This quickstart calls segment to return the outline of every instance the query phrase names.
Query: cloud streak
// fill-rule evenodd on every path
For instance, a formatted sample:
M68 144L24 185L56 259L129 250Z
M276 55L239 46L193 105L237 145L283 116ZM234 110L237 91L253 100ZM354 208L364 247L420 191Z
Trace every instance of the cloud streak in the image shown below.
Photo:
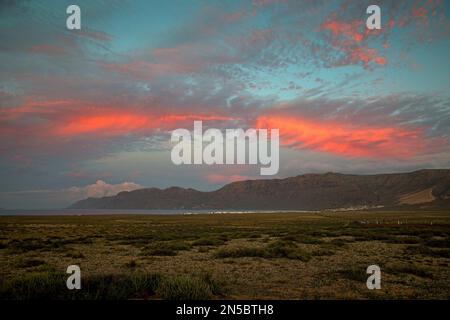
M393 127L379 127L361 126L350 123L331 121L319 121L303 118L288 116L282 116L271 115L258 117L256 126L259 128L278 128L280 131L281 142L286 146L292 148L305 149L329 153L347 157L407 159L422 153L424 149L425 141L423 134L423 130L418 129L414 130L409 130Z

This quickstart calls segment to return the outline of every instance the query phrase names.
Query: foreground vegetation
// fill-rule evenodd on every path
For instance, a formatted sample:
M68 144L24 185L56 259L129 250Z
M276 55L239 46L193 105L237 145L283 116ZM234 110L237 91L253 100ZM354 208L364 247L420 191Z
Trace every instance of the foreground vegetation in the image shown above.
M450 299L450 214L443 212L394 212L368 211L361 212L283 213L170 216L86 216L0 217L0 299L259 299L373 298L390 299L395 298ZM82 272L82 290L68 291L65 286L66 268L72 264L80 265ZM379 265L382 271L382 289L374 291L366 288L366 267L372 264Z

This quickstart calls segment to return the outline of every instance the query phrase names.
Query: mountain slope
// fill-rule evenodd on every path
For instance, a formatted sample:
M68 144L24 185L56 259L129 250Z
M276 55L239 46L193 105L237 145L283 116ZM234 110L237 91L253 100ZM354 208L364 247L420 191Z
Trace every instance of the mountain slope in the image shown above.
M362 206L392 206L404 204L417 204L438 201L450 202L450 170L437 169L435 170L423 170L407 173L368 175L353 175L333 173L319 174L308 174L282 179L260 180L250 180L231 183L215 191L206 192L176 187L165 189L150 188L120 193L116 196L100 198L89 198L73 204L70 208L99 209L237 209L314 210Z

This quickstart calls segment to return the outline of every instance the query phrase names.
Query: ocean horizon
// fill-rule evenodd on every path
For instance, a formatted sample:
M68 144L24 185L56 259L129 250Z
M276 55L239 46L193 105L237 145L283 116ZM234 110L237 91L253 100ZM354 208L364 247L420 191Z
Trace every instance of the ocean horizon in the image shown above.
M199 210L177 209L167 210L169 209L0 209L0 216L79 216L102 215L185 215L208 214L228 214L232 213L236 214L243 213L255 213L294 212L298 213L300 212L309 213L317 211L297 210L213 210L209 209Z

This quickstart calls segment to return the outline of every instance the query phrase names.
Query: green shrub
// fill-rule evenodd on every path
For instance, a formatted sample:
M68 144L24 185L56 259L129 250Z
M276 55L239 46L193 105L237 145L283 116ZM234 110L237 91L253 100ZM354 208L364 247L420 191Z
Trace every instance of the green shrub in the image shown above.
M138 265L136 261L137 260L132 259L134 260L130 260L129 262L125 263L125 267L133 269L137 267Z
M280 258L297 259L306 262L311 258L310 254L298 248L296 244L292 242L288 241L284 241L278 240L267 245L265 249L265 257L270 258Z
M347 279L365 283L366 282L369 275L366 273L367 267L363 266L352 266L347 269L346 269L339 271L340 275Z
M268 244L264 248L254 247L242 247L226 248L222 248L216 251L215 257L220 258L228 258L251 257L274 258L280 258L297 259L306 262L311 258L310 254L298 248L296 244L290 241L279 240Z
M17 267L22 268L34 267L42 265L46 263L44 260L36 259L28 259L26 260L22 260L17 263Z
M265 254L263 249L261 248L249 247L236 247L234 248L221 248L216 251L214 255L215 257L220 258L229 258L250 257L264 257Z
M313 251L312 255L317 256L330 256L335 254L336 252L333 250L325 248L320 248L320 249Z
M300 235L289 235L282 237L282 240L298 242L298 243L309 244L319 244L323 242L322 240L312 236L302 234Z
M431 247L440 248L450 248L450 239L432 239L434 240L429 240L425 241L424 245Z
M415 255L422 255L426 256L437 257L450 258L450 249L447 248L443 249L433 249L423 245L420 245L416 246L409 246L405 248L405 253Z
M169 300L204 300L212 298L212 293L211 289L208 284L204 281L198 278L194 278L183 276L176 276L178 277L163 278L159 285L157 289L157 293L161 296L162 299Z
M159 296L163 299L176 300L195 300L210 299L214 295L220 295L223 291L223 283L217 280L209 273L202 273L196 276L162 276L158 274L137 273L127 274L105 274L84 276L81 280L81 290L68 290L66 286L67 274L45 273L35 273L17 277L0 280L0 300L110 300L143 299Z
M81 290L68 290L66 286L67 275L63 274L49 273L37 273L0 281L0 300L61 300L119 300L137 298L144 298L154 294L161 278L159 274L121 275L95 275L86 277L82 277L82 286Z
M432 273L425 269L416 265L412 264L395 264L390 266L385 270L389 273L397 275L400 274L410 274L425 278L432 278Z
M226 240L219 238L200 238L202 239L195 240L192 244L192 246L214 246L223 245L226 241Z
M142 252L141 251L141 255L150 256L173 256L177 255L177 251L171 249L165 248L144 248Z
M188 243L180 241L166 241L162 242L159 242L143 248L140 255L161 256L173 256L177 255L178 251L186 250L190 250L192 248Z
M85 258L84 254L80 252L76 251L71 251L66 254L66 257L68 257L76 259L81 259Z
M219 295L223 294L225 285L225 281L223 279L219 279L213 276L213 274L209 271L203 271L197 276L208 285L213 295Z

